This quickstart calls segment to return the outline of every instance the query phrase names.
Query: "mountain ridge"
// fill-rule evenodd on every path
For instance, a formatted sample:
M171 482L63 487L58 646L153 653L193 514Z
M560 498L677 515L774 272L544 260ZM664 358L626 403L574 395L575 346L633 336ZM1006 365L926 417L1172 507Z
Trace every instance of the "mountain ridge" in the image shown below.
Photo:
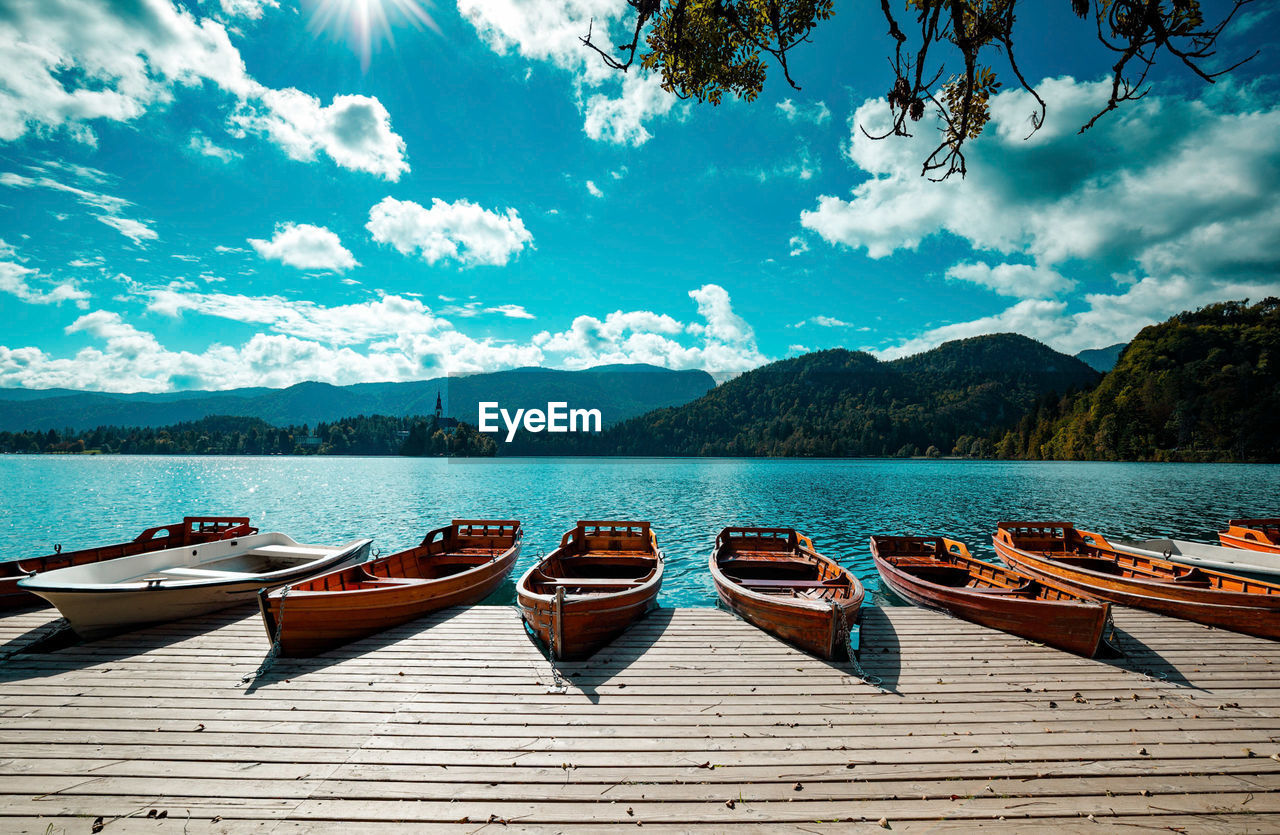
M426 415L434 413L437 392L444 402L445 414L474 423L479 400L493 400L511 408L544 407L548 401L567 400L571 405L600 409L606 425L664 406L686 403L714 387L713 377L700 370L675 371L648 365L610 366L574 371L551 369L522 369L403 382L358 383L342 386L308 380L283 389L249 388L227 390L129 394L56 390L49 396L35 397L11 394L36 390L7 389L0 393L0 431L87 429L103 426L157 427L196 421L212 415L260 418L276 426L307 425L361 415Z

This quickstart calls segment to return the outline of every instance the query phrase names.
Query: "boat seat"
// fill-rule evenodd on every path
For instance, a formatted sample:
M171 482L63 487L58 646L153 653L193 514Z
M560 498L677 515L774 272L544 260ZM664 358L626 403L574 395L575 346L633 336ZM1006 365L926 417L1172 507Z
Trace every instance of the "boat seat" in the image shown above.
M825 588L835 588L847 585L842 578L834 578L826 581L816 580L785 580L753 579L737 580L742 585L749 588L773 588L784 589L791 588L802 589Z
M986 595L1023 595L1035 590L1036 584L1034 581L1017 587L969 587L968 590Z
M194 579L253 579L260 576L252 573L216 570L179 567L161 570L155 573L164 575Z
M295 558L301 557L314 558L325 556L333 553L335 549L299 546L271 545L266 545L251 550L249 554L261 556Z
M643 581L636 579L595 578L571 578L567 579L557 579L544 581L545 584L554 587L570 587L593 586L622 588L638 585Z

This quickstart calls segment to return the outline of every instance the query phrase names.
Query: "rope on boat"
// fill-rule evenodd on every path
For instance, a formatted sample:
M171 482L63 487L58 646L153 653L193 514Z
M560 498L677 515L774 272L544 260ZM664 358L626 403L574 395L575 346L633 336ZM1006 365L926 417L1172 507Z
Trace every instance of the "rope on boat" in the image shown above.
M843 639L847 653L849 663L855 676L861 679L864 683L882 691L883 678L866 672L857 659L855 651L852 645L851 634L851 625L846 623L843 610L839 606L836 600L832 599L831 604L835 612L837 627Z
M265 675L273 666L278 657L281 646L283 619L285 600L291 589L292 585L286 585L281 588L280 603L276 618L276 626L272 644L261 665L253 672L244 675L241 680L241 684L248 684Z

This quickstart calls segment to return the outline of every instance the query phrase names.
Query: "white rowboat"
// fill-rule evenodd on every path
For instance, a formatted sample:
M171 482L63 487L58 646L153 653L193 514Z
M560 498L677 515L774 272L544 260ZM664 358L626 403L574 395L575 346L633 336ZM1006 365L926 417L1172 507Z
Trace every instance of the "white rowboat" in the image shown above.
M283 533L263 533L53 570L23 578L18 585L55 605L81 639L90 640L146 625L182 619L253 601L259 589L278 587L328 571L367 561L372 539L353 540L341 546L302 545Z
M1167 560L1181 564L1224 573L1239 575L1274 582L1280 578L1280 555L1193 542L1168 539L1152 539L1139 541L1110 540L1110 544L1119 551Z

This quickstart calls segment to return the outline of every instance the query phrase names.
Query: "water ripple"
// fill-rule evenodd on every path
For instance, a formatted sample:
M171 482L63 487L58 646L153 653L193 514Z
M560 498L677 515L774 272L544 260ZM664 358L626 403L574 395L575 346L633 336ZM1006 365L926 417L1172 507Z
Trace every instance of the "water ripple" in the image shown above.
M879 601L880 589L867 546L873 533L944 533L966 542L977 556L991 557L990 537L998 520L1067 520L1110 536L1179 538L1213 542L1215 528L1230 517L1280 514L1280 466L890 460L591 459L515 459L465 460L314 457L122 457L0 456L0 559L48 553L56 542L69 549L132 537L143 528L201 514L249 515L264 530L282 530L301 541L327 542L369 535L384 553L416 544L427 531L454 518L518 518L524 523L526 548L518 572L558 544L561 534L579 519L651 519L669 561L662 599L663 605L713 606L715 594L705 565L716 533L725 525L792 526L810 535L818 549L856 571ZM512 602L509 584L491 602Z

